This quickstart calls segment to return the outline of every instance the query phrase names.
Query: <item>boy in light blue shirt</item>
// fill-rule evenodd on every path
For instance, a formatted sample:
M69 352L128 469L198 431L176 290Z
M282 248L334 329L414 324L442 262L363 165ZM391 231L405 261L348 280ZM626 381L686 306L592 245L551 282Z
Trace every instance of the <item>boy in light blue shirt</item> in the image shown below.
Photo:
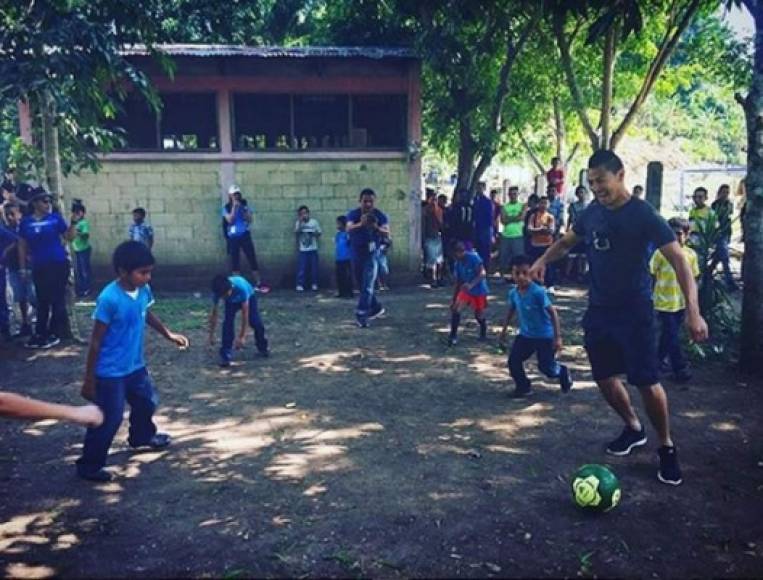
M532 393L531 384L524 371L524 362L536 353L539 370L550 378L558 378L563 393L569 392L573 384L568 368L558 363L554 355L562 348L559 317L549 298L546 289L533 281L530 276L532 261L529 257L522 255L513 258L511 262L513 279L517 285L508 293L509 310L501 334L501 343L505 344L507 328L515 313L518 315L520 331L514 341L508 360L510 373L515 383L514 397L523 397Z
M224 367L230 367L234 348L239 351L243 348L248 328L253 328L256 346L261 357L269 357L268 343L265 333L265 327L258 310L257 298L254 288L245 278L236 275L226 276L221 274L214 277L211 284L213 295L213 305L209 320L209 342L212 347L215 342L215 331L218 316L217 309L219 300L224 300L224 316L219 366ZM235 317L239 310L242 312L241 327L238 336L234 342L234 329Z
M144 243L129 240L119 245L113 254L113 265L118 277L103 289L97 299L82 395L86 399L94 402L103 410L104 420L100 427L87 429L82 455L77 461L77 474L85 480L104 482L111 480L111 474L104 470L109 448L122 422L125 400L131 407L128 443L132 448L147 447L159 449L170 445L170 437L165 433L158 433L152 418L158 404L158 397L146 368L143 351L145 326L148 325L178 347L185 350L190 344L185 336L171 332L149 309L155 303L149 284L154 264L153 254Z

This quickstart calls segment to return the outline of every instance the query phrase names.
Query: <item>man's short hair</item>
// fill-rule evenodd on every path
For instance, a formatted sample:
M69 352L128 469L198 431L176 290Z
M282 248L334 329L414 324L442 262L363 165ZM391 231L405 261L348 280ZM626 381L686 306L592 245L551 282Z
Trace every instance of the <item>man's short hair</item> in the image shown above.
M522 254L513 256L510 262L510 267L520 267L525 265L532 266L533 260L529 256Z
M342 225L346 225L347 223L347 219L346 215L339 215L338 217L337 215L336 221L342 224Z
M298 213L302 212L303 210L310 211L308 207L309 206L304 205L300 205L298 209Z
M509 192L516 191L518 194L519 192L519 187L517 186L510 186L508 190Z
M705 187L701 186L696 188L695 187L694 194L695 194L699 192L703 193L707 198L708 194L708 190Z
M376 194L374 190L370 188L364 188L360 193L359 198L361 201L363 197L367 196L376 197Z
M448 196L445 194L439 194L437 197L438 201L443 199L446 201L448 200Z
M143 243L136 241L127 241L118 245L113 254L112 262L114 270L118 273L121 269L129 273L137 269L153 265L155 264L155 259L152 254L150 249Z
M613 151L604 149L596 151L589 159L588 164L588 169L603 168L612 173L616 173L625 168L624 167L622 161Z
M232 284L227 276L223 274L218 274L211 280L211 288L214 298L217 300L229 292L232 287Z
M137 214L144 218L146 217L146 211L143 207L138 207L132 210L132 214Z

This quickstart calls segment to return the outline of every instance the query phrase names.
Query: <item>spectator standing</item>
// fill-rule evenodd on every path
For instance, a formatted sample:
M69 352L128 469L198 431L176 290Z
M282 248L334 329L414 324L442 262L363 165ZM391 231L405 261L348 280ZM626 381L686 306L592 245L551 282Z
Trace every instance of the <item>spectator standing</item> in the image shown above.
M727 287L731 291L736 291L738 288L733 278L730 265L730 244L732 232L732 218L734 210L733 204L730 198L730 188L728 184L724 184L719 187L716 198L711 205L711 209L715 213L718 224L720 230L716 244L714 253L710 267L710 273L714 271L719 262L723 270L724 281Z
M257 256L250 230L253 215L252 210L242 195L240 188L236 185L231 185L228 192L228 201L223 208L222 213L226 226L228 252L231 262L231 270L236 275L240 275L240 255L243 251L251 268L256 290L260 283L260 277Z
M564 193L565 175L561 160L559 157L553 157L551 161L551 167L546 174L546 178L548 186L553 186L556 195L561 195Z
M443 284L443 244L442 239L443 213L437 202L436 192L427 192L426 204L422 214L424 258L425 269L433 289Z
M346 230L347 224L347 216L341 215L336 218L337 226L337 231L335 235L335 255L336 269L337 291L337 297L342 298L353 298L352 268L350 238Z
M151 225L146 220L146 210L141 207L137 207L132 211L133 223L129 226L128 233L128 240L135 241L145 244L151 251L154 241L154 231Z
M91 290L91 255L92 249L90 241L90 224L86 217L86 209L80 200L75 200L72 207L73 212L72 219L72 224L75 228L75 235L71 243L71 248L74 253L76 262L76 269L75 290L78 297L81 298L88 296Z
M298 210L298 217L294 230L297 237L298 248L299 252L296 291L303 292L309 279L312 291L318 291L319 270L318 241L322 233L320 225L316 218L311 218L309 208L303 204Z
M501 208L501 221L503 224L503 230L500 236L500 246L499 251L501 272L506 275L511 273L511 260L515 257L524 254L523 224L526 211L525 204L519 201L519 188L516 186L511 186L508 191L509 201Z

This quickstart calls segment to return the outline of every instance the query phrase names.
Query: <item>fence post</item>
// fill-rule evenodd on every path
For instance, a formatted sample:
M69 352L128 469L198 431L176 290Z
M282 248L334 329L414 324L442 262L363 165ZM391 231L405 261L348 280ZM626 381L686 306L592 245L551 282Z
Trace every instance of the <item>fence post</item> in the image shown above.
M653 161L647 165L646 192L646 201L650 203L659 213L661 210L661 206L663 182L663 166L661 162Z

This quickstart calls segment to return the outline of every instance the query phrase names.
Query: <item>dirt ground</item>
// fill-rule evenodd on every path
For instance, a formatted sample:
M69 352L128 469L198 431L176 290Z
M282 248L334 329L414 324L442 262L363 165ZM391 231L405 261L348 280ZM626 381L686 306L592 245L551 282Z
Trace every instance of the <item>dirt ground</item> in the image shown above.
M522 402L508 399L512 384L495 342L478 344L473 320L466 325L458 348L444 347L449 291L412 287L382 294L389 315L366 331L353 327L353 303L324 294L298 296L282 290L260 299L273 353L267 361L254 356L252 341L232 369L220 370L205 343L205 299L160 295L155 311L175 328L190 334L192 349L179 353L154 334L147 343L149 368L163 400L155 419L175 439L168 451L136 453L128 450L124 425L108 459L115 481L97 486L75 478L73 464L81 449L82 428L50 421L28 423L0 420L0 575L23 576L382 577L592 576L655 577L760 576L763 572L763 424L763 384L744 381L729 367L710 365L695 370L696 380L684 388L666 383L686 481L675 489L656 481L656 440L629 458L608 458L602 448L622 427L597 394L585 360L579 322L584 300L581 290L561 290L557 298L565 331L564 359L574 370L575 388L565 396L554 383L535 377L536 395ZM50 351L2 351L1 388L51 400L77 402L85 351L80 346ZM568 478L579 465L593 462L608 463L622 481L622 505L608 514L593 517L577 511L571 499ZM497 335L504 300L494 299L490 308L492 337ZM503 296L505 287L493 284L494 295ZM92 307L79 307L84 323Z

